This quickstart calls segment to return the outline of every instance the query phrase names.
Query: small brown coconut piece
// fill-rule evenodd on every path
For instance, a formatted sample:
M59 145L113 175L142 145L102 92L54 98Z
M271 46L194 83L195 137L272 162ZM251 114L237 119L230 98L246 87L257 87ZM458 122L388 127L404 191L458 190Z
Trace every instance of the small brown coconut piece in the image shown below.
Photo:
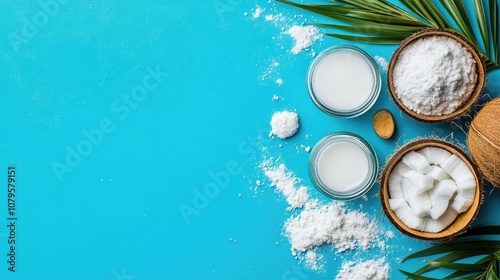
M495 187L500 188L500 98L496 98L488 103L480 110L472 121L468 135L467 141L470 153L477 166L487 180L491 182Z
M382 109L375 113L375 114L373 118L373 127L375 131L378 136L384 139L389 139L394 134L395 128L395 122L391 112L386 109Z

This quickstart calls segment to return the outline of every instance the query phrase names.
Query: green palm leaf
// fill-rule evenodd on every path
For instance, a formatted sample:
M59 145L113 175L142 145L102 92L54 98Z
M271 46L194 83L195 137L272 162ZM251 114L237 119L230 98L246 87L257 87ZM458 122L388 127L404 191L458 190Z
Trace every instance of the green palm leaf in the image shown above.
M499 53L498 34L498 4L496 0L489 0L490 19L491 25L490 23L493 43L494 57L495 62L498 63L499 61L499 56L498 58Z
M490 49L488 30L488 26L484 8L482 0L474 0L474 6L475 14L477 19L480 32L483 41L484 47L486 51L486 55L489 56L491 47Z
M458 26L459 30L456 30L463 34L469 41L474 42L476 39L472 30L472 26L469 19L463 0L440 0L441 3Z
M306 4L298 3L288 0L275 0L279 2L298 7L343 23L344 24L312 24L324 28L342 31L342 33L326 31L326 36L366 43L379 44L398 44L405 38L416 32L429 27L452 29L460 33L479 49L487 70L500 68L498 50L498 5L497 0L488 0L486 7L483 0L473 0L474 12L473 17L468 16L465 1L461 0L399 0L411 13L385 0L334 0L329 4ZM479 29L480 36L474 36L474 25ZM439 2L447 14L442 13L437 5ZM490 10L487 15L485 10ZM452 18L452 23L447 19Z

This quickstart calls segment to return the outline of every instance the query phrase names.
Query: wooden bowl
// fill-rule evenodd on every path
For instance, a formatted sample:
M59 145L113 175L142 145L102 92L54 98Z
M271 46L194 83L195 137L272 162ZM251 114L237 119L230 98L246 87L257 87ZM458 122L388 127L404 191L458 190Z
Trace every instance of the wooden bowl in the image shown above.
M395 227L405 234L412 237L425 240L436 240L445 241L453 238L465 232L477 215L481 204L483 200L481 181L478 170L466 153L456 146L450 143L441 140L428 138L413 141L402 147L391 156L381 173L380 186L380 196L383 209L386 215ZM388 184L389 176L394 168L401 160L404 155L411 151L416 151L429 146L444 149L457 156L464 161L472 172L476 182L476 189L474 202L466 212L459 214L455 221L442 231L435 233L421 231L410 228L403 223L390 208L388 201L390 197Z
M388 88L391 95L397 106L410 117L419 121L430 123L434 123L441 122L458 118L468 112L478 99L485 85L486 77L486 68L479 52L475 46L462 36L459 34L450 30L429 28L416 33L404 40L394 53L391 58L388 68L388 73L387 77L388 81ZM449 114L438 116L434 116L419 114L406 107L399 99L394 86L393 75L394 68L400 53L407 46L417 40L429 36L446 36L455 40L464 46L471 54L474 59L477 63L476 66L477 76L476 85L468 99L467 99L453 112Z

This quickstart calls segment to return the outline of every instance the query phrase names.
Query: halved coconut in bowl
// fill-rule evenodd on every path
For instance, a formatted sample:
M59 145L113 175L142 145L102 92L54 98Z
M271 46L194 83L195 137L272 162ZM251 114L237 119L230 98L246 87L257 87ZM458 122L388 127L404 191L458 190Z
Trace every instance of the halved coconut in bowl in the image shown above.
M478 169L467 155L458 147L446 141L430 138L425 138L410 142L402 147L391 156L381 173L380 190L380 196L383 210L393 225L406 235L420 239L445 241L453 238L466 231L476 217L483 199L481 178Z

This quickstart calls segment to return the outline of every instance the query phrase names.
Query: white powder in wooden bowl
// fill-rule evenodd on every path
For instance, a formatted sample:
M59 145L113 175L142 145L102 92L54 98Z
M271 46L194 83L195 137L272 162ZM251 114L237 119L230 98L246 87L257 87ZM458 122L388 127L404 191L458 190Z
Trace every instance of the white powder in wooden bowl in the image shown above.
M476 63L471 54L461 43L447 36L429 36L417 40L406 46L399 54L394 66L393 77L395 92L401 102L409 109L416 113L431 116L439 116L452 113L468 99L473 91L477 80Z

